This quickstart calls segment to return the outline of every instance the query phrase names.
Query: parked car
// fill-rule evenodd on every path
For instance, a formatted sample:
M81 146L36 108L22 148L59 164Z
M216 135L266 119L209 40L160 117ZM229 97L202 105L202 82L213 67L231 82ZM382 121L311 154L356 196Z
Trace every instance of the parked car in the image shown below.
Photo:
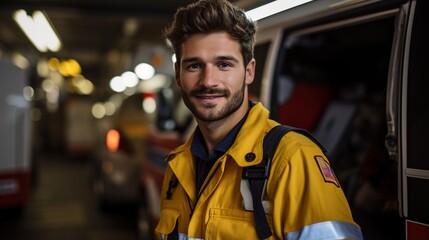
M122 96L124 99L115 114L111 117L99 120L99 130L100 130L98 143L93 155L94 157L94 168L92 180L93 189L100 201L101 206L106 207L116 204L136 204L139 199L140 189L138 179L143 162L147 149L147 134L149 127L149 117L147 112L145 112L142 106L144 99L148 94L139 93L129 96Z

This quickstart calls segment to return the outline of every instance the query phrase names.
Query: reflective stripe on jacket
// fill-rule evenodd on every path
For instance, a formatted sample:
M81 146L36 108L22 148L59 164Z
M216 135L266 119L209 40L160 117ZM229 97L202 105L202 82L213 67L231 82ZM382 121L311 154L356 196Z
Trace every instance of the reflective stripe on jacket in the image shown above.
M194 159L190 151L192 137L183 145L172 151L167 157L168 163L162 188L161 199L161 216L156 230L164 240L176 227L180 239L258 239L254 225L253 212L245 209L240 189L242 178L242 167L258 164L262 159L262 142L266 133L278 123L268 118L269 112L259 103L252 107L247 118L234 143L224 156L218 159L208 175L199 193L196 192L195 181L195 168ZM330 167L326 157L316 144L304 136L294 132L288 132L279 144L273 159L266 189L266 197L269 203L267 217L273 233L270 239L363 239L359 226L354 222L346 199ZM171 191L170 199L167 199L167 192L173 173L177 177L178 183Z

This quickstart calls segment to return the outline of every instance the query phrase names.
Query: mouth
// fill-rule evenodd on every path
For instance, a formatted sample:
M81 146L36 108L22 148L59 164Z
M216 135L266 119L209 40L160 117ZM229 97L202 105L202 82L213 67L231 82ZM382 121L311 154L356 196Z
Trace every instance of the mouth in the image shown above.
M202 99L204 100L205 99L214 99L218 98L223 97L223 95L217 94L198 94L194 96L197 98Z
M201 101L206 102L210 102L212 103L214 101L227 96L228 95L226 91L225 90L215 89L198 89L192 92L191 91L191 96L192 96Z
M197 101L205 108L211 108L215 106L220 102L223 95L217 94L198 94L194 96Z

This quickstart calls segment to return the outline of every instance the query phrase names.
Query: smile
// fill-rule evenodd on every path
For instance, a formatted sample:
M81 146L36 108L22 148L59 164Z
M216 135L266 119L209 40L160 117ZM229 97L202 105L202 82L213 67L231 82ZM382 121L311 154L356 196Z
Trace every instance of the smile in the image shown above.
M213 99L218 98L223 96L221 95L198 95L195 97L202 99Z

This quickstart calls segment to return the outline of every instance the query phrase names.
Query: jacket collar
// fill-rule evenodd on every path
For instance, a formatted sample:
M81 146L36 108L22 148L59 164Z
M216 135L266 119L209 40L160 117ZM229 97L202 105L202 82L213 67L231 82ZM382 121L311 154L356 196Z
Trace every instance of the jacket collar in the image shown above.
M237 163L241 167L245 167L255 165L262 161L263 149L263 139L265 135L271 127L269 125L270 120L268 119L269 115L268 111L261 103L257 103L254 107L252 107L245 122L237 136L236 140L226 154L230 155Z
M265 135L276 123L268 118L269 114L268 110L260 103L256 103L250 110L247 118L236 138L233 144L226 153L236 161L239 166L244 167L258 164L262 159L263 150L262 149L262 143ZM186 152L186 157L187 161L192 161L192 156L190 152L190 149L194 135L193 133L192 136L182 145L173 150L167 157L167 161L173 160L176 155ZM188 162L189 165L193 165L192 162Z

